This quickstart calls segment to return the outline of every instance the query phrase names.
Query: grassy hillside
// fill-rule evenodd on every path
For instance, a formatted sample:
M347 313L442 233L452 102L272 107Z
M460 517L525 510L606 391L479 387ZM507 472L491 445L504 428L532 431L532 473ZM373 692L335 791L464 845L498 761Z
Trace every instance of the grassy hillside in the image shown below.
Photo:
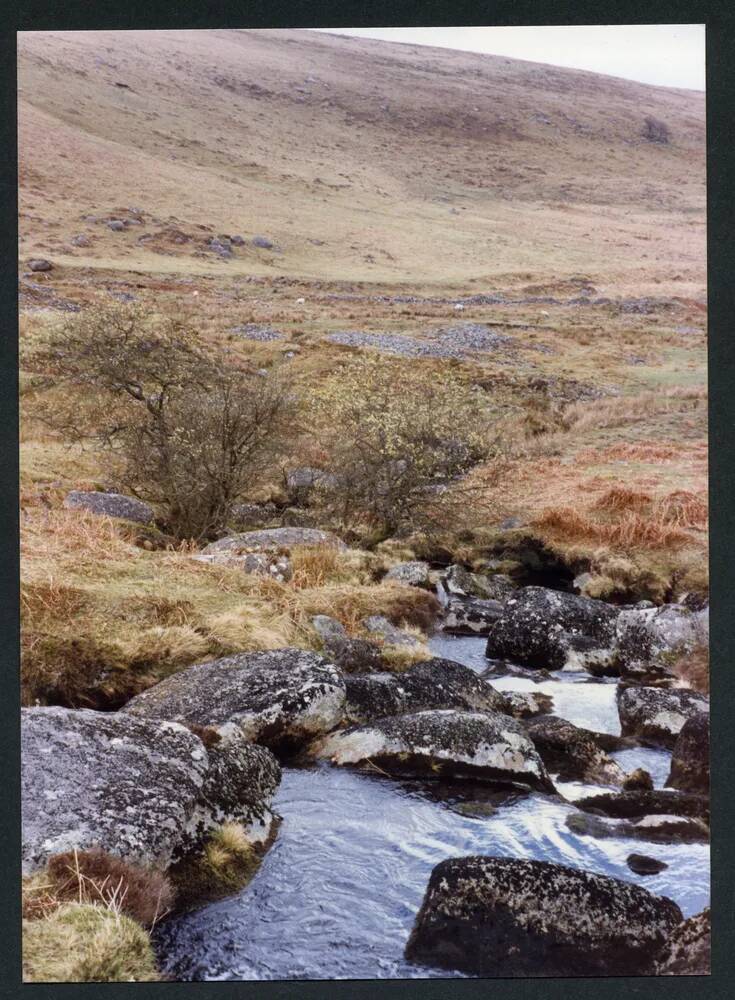
M471 477L483 503L465 505L440 537L391 539L375 552L313 559L297 551L294 581L284 584L195 562L188 547L165 550L121 525L61 508L68 489L115 485L99 451L73 444L38 421L37 371L22 370L22 455L23 561L27 700L49 690L69 703L111 704L185 663L227 651L317 642L308 616L333 613L357 634L361 615L383 610L399 622L426 623L421 592L377 582L383 569L402 558L442 555L472 564L498 555L515 561L529 545L541 545L571 573L588 571L595 596L670 598L707 589L704 95L490 56L293 31L29 33L19 38L21 344L34 345L74 309L114 297L178 318L247 367L287 372L303 394L331 383L352 358L387 349L398 374L408 366L432 384L445 372L484 394L505 440L502 458L476 467ZM291 465L318 462L307 429L294 444ZM642 136L646 115L667 125L670 142L650 142ZM500 335L497 344L466 347L474 323ZM209 244L218 233L244 237L224 256ZM247 323L274 329L277 339L254 341L241 331ZM247 500L278 496L281 469ZM52 261L52 271L30 272L26 262L39 255ZM254 236L266 237L272 248L253 246Z

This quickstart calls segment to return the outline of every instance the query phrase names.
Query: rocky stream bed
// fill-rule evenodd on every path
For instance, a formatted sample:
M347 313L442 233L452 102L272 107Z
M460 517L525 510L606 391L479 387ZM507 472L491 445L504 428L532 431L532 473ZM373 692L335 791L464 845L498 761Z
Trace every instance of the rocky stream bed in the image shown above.
M700 912L709 902L709 846L705 843L651 845L632 838L599 839L573 833L564 823L575 807L541 794L496 793L488 803L493 815L467 815L468 789L442 789L447 798L438 797L430 785L322 765L299 768L286 767L273 807L283 818L277 840L251 884L240 894L171 920L161 927L156 941L163 968L176 980L237 980L434 977L462 974L407 962L403 952L434 865L448 858L477 854L548 861L633 882L677 902L685 918ZM615 680L559 672L542 682L511 676L493 678L493 686L500 691L534 691L552 695L556 714L582 727L605 733L620 734ZM434 654L479 670L487 667L484 638L450 636L439 632L429 643ZM662 788L670 770L671 752L661 749L637 747L610 754L628 772L640 767L649 771L657 788ZM653 855L669 867L656 875L636 876L625 862L635 852ZM576 782L555 782L559 791L569 800L609 789Z

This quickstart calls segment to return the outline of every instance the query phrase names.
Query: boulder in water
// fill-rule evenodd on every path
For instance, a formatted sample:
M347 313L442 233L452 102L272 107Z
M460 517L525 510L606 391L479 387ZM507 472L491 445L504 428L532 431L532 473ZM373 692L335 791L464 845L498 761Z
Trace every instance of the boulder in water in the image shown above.
M446 659L434 658L414 665L400 673L380 673L349 676L345 678L346 693L345 718L350 723L365 723L379 718L432 709L458 709L466 711L482 711L507 712L508 706L505 697L468 667Z
M549 771L558 775L560 781L583 781L596 784L621 786L625 778L623 769L601 749L595 738L596 734L555 716L547 715L527 721L525 728Z
M381 771L391 774L437 779L470 778L491 783L506 785L515 784L544 791L554 790L541 759L518 722L501 713L448 710L431 710L411 714L379 719L368 724L333 733L311 747L312 754L340 766L371 764Z
M628 866L635 874L642 875L652 875L657 874L667 869L668 865L664 862L648 856L632 853L627 857L626 862Z
M515 592L505 603L500 617L490 631L485 654L492 659L506 659L530 668L606 670L612 665L615 623L619 610L601 601L540 587L525 587Z
M553 712L553 696L544 693L534 692L507 691L503 693L510 714L519 720L547 714Z
M705 696L686 689L668 689L632 686L618 689L617 703L623 736L635 737L645 744L673 749L677 738L687 720L697 715L709 715L709 701Z
M615 640L619 662L627 675L648 674L654 665L664 670L674 657L692 652L697 646L706 645L708 641L708 609L694 611L682 605L670 604L665 606L642 609L623 609L618 616L615 626Z
M344 680L334 664L315 653L294 648L240 654L187 668L174 674L132 699L121 711L135 716L161 719L213 728L223 737L241 737L286 752L295 749L316 736L328 732L341 722L345 696Z
M618 819L612 820L604 820L595 815L582 812L574 812L566 817L566 826L573 832L578 835L600 838L617 838L638 839L655 843L681 843L706 842L709 838L708 826L700 819L673 815L657 814L641 817L635 820Z
M616 818L640 818L647 815L662 814L671 814L709 820L709 803L706 796L664 789L627 791L604 793L584 797L576 800L575 805L581 809Z
M503 606L499 601L474 598L465 598L451 597L446 601L442 622L442 628L446 633L464 635L487 635L503 613Z
M622 786L624 791L632 791L641 790L648 791L653 790L654 786L651 774L646 770L642 768L638 768L626 775Z
M649 972L654 957L681 919L681 910L672 900L654 895L633 883L542 861L477 856L449 859L435 866L406 948L406 957L412 962L474 974L501 977L629 976Z
M673 749L670 773L666 783L667 787L693 793L708 794L710 779L709 746L709 715L703 713L694 715L685 722L676 739Z

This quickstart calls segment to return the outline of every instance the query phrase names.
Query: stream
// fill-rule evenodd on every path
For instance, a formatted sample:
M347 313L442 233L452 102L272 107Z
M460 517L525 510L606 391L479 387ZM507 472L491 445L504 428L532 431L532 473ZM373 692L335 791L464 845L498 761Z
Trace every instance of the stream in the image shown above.
M596 839L575 835L564 824L573 806L538 794L500 797L494 815L477 818L459 813L447 802L432 797L429 786L360 773L326 765L285 769L273 807L283 818L278 837L253 880L241 893L164 922L155 935L163 972L180 981L388 978L445 978L462 975L410 964L403 959L403 950L433 867L443 859L474 853L551 861L620 878L675 900L687 917L709 905L709 847L705 844L654 844L626 838ZM554 697L554 713L580 726L617 735L620 731L613 680L591 680L587 674L556 674L541 683L516 677L491 678L497 690L541 691ZM478 671L486 667L484 639L437 635L429 642L434 655L462 662ZM626 771L641 766L650 772L657 787L663 787L669 771L670 752L637 747L611 754ZM627 867L626 857L634 851L664 860L669 867L655 876L637 876ZM558 791L570 800L604 789L578 782L557 782Z

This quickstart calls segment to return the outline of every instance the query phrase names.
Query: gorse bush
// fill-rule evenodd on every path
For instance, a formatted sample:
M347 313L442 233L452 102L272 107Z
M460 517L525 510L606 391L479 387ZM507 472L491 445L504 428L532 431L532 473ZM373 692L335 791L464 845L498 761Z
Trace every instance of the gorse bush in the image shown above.
M386 535L417 526L446 489L492 451L492 416L483 391L469 388L449 373L428 380L425 373L377 356L359 359L340 371L339 376L321 388L316 397L316 408L320 415L321 442L329 457L329 476L320 482L319 489L331 515L344 525L364 524Z
M45 376L46 398L38 401L38 415L70 440L94 439L105 446L116 481L134 495L162 506L168 530L179 538L208 538L225 523L234 502L262 478L281 452L294 408L294 396L278 375L262 376L239 367L221 351L209 345L205 352L194 335L171 318L157 317L138 308L115 303L94 306L75 316L51 333L46 345L36 348L26 363Z

